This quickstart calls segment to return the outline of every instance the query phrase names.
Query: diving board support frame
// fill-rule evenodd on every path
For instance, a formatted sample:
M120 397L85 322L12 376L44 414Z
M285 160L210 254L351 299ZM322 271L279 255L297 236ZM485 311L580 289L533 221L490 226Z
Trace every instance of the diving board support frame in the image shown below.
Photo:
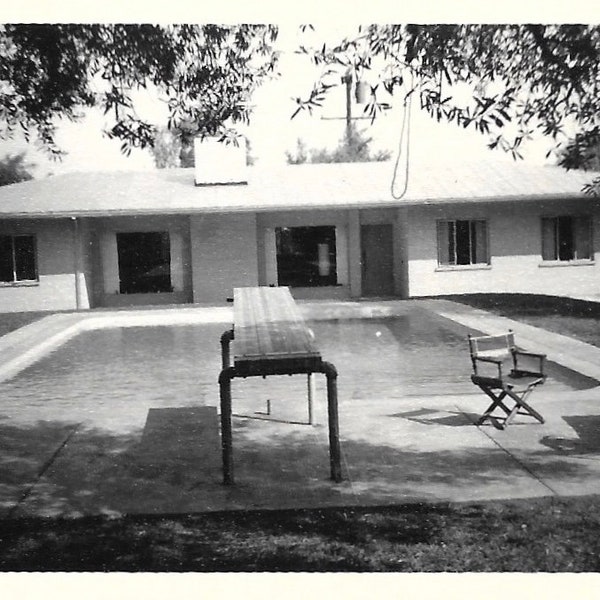
M313 422L313 410L312 406L313 394L312 385L313 373L322 373L326 376L329 437L330 477L334 482L342 482L340 445L337 382L338 373L334 365L326 361L321 360L308 362L304 365L296 362L287 364L274 361L271 365L263 363L260 369L240 369L231 365L230 343L234 338L234 329L224 331L221 337L222 363L222 369L219 376L222 459L223 463L223 483L231 486L234 482L231 385L234 378L245 378L251 376L257 376L306 374L308 378L309 396L309 423Z

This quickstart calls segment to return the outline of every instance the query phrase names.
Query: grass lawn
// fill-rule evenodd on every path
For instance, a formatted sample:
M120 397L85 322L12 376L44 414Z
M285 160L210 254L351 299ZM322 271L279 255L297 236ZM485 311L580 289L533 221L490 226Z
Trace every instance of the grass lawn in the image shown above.
M573 337L587 343L600 347L600 303L596 303L559 297L522 294L473 294L460 296L449 296L445 298L459 302L554 332Z
M346 571L453 572L596 572L600 570L600 497L589 496L569 499L543 499L472 504L422 504L390 507L212 513L200 515L105 518L7 520L0 527L0 569L23 571L153 571L236 572L277 571L342 572Z
M17 313L0 313L0 336L4 335L31 323L51 314L51 312L19 312Z

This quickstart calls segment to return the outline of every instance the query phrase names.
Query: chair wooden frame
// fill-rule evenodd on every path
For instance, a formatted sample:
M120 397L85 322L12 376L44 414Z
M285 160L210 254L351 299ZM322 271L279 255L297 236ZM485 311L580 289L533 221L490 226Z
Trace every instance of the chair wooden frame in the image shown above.
M545 382L547 376L544 372L546 355L524 351L517 348L513 331L502 334L481 336L468 336L470 353L473 369L471 379L492 401L478 421L478 426L489 420L502 429L506 428L518 413L531 416L541 423L545 423L542 415L530 406L527 399L534 389ZM482 373L486 365L491 365L492 373ZM505 416L494 415L496 409L500 409ZM526 367L521 366L525 361L531 363ZM509 362L508 369L506 363Z

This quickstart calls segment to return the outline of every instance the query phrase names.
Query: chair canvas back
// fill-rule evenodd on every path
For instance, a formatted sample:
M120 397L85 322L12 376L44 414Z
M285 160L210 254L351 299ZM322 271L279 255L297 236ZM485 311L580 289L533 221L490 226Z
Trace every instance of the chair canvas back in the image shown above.
M479 357L500 359L504 360L510 358L515 347L514 334L510 329L507 333L501 334L481 336L468 336L469 342L470 353L474 371L477 372L476 358Z

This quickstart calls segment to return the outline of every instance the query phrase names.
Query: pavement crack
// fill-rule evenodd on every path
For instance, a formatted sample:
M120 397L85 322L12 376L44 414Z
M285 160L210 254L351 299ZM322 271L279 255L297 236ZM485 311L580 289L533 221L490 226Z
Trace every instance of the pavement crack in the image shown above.
M83 423L78 423L72 428L62 442L58 446L49 458L44 462L36 475L34 480L24 491L18 500L8 512L7 518L12 518L14 514L30 495L35 487L51 466L53 464L60 453L80 428Z
M544 487L550 491L550 493L557 497L561 495L555 490L539 476L525 463L503 446L491 436L481 427L475 424L480 431L497 447L513 459L519 466ZM457 410L464 414L468 420L468 417L457 404L456 406Z

